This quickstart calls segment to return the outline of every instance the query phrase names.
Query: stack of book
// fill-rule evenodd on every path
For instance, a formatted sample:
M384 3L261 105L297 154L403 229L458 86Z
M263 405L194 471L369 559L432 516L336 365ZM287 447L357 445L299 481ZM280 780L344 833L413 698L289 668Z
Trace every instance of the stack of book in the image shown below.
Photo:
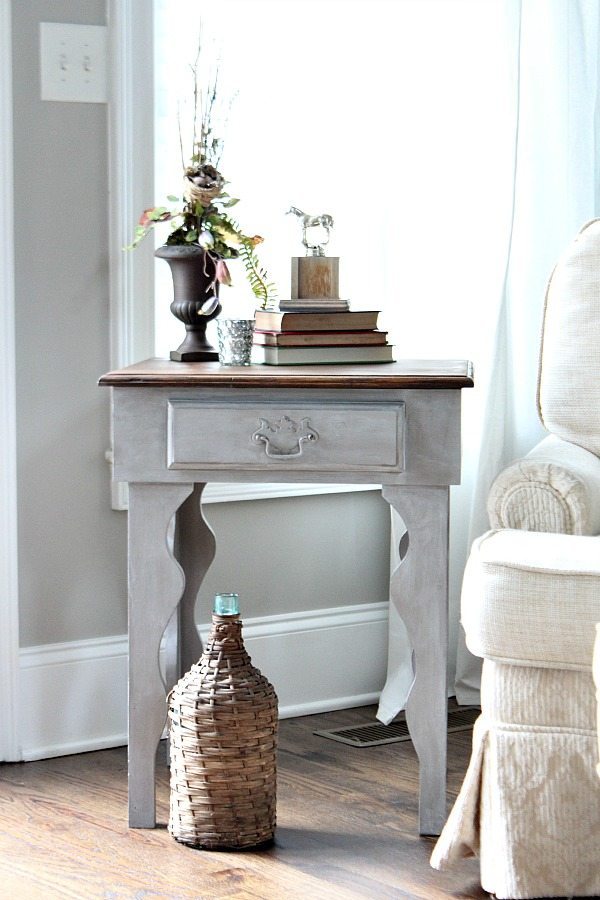
M387 333L377 329L378 311L350 311L348 300L339 298L339 259L335 257L314 256L301 258L292 258L291 298L280 301L278 310L256 310L253 345L253 362L270 365L344 364L393 362L393 347L387 343Z
M393 361L393 347L387 343L387 332L376 329L379 311L316 311L256 310L255 318L253 357L254 362L272 365L316 364L343 364L389 362Z

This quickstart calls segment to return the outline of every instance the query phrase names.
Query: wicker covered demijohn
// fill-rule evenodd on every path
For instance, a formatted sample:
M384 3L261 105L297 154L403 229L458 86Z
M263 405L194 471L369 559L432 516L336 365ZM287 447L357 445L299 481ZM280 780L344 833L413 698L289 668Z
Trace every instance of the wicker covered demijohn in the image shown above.
M171 763L171 777L169 831L177 841L204 849L241 849L257 846L273 839L276 819L277 698L273 687L252 663L243 643L237 594L220 594L216 596L211 631L201 658L170 692L168 709Z

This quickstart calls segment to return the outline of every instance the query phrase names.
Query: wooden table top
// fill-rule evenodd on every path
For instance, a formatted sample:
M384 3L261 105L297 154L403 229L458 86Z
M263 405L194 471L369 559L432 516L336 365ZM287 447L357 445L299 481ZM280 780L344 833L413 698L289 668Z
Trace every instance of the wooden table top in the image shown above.
M222 366L218 363L181 363L162 358L153 358L103 375L99 380L100 385L124 387L173 386L256 388L290 388L423 389L459 389L474 387L472 364L467 360L434 360L410 359L389 363L350 365L273 366L255 365L242 367Z

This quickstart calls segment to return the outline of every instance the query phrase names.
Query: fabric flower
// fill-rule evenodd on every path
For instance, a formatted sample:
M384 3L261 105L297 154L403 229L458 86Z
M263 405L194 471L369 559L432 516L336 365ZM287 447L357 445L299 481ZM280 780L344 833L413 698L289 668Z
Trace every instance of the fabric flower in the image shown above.
M231 276L225 260L219 258L216 263L216 280L220 283L228 286L232 284Z

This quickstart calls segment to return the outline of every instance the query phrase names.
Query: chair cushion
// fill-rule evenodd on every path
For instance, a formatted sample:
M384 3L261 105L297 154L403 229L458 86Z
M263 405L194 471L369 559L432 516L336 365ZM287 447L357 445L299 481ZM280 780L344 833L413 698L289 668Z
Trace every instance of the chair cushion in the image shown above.
M558 262L550 279L546 296L542 345L540 359L538 394L538 410L543 423L548 430L599 455L600 449L600 219L596 219L585 226Z
M461 603L463 624L469 649L477 656L519 665L591 671L596 622L600 621L600 537L564 535L506 529L487 533L474 542L465 571Z

